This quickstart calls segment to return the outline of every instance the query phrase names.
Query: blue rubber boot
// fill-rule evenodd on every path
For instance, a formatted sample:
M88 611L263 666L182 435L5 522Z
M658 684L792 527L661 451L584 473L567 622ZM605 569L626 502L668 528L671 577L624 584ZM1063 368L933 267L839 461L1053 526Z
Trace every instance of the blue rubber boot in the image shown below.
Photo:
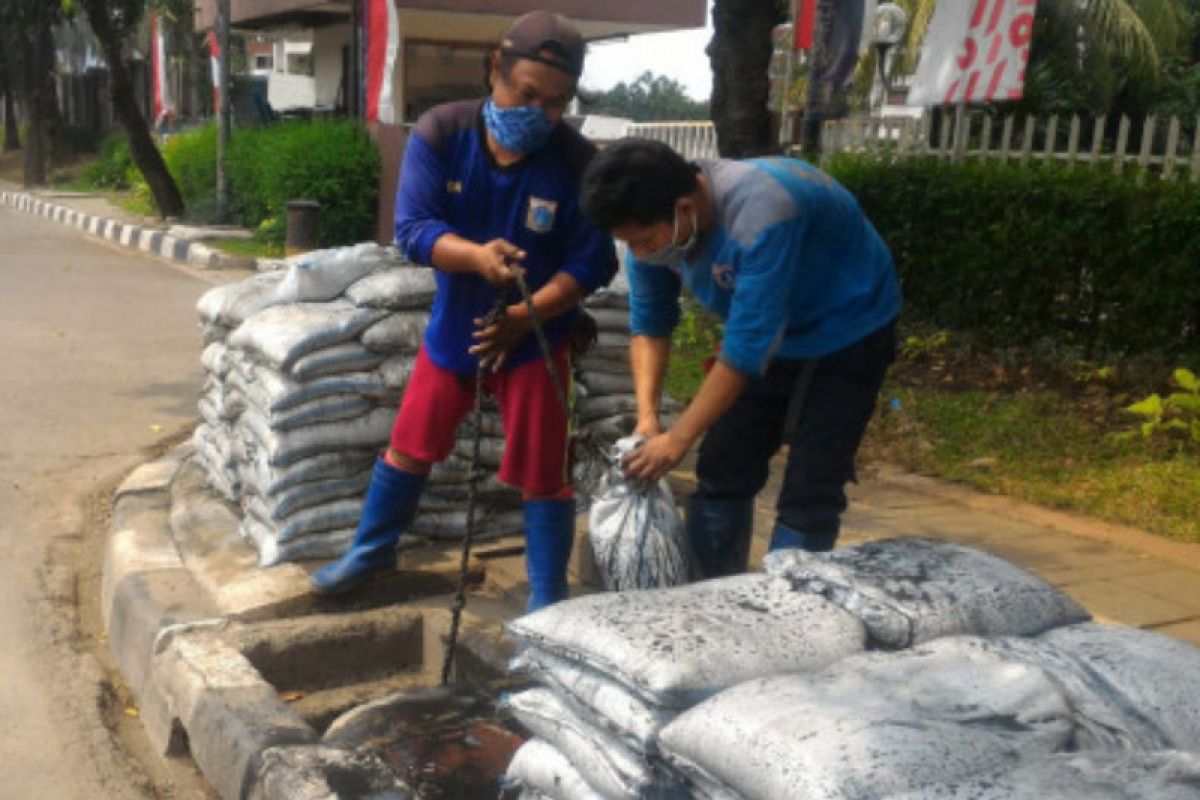
M526 534L526 564L530 593L526 608L527 613L543 608L566 598L568 589L566 571L574 540L575 518L575 501L571 499L546 499L542 500L526 500L523 505Z
M396 544L402 532L411 524L426 477L395 468L380 457L376 462L355 537L349 549L336 561L315 572L312 577L312 586L317 593L336 594L350 591L374 573L394 569L396 562Z
M712 578L739 574L746 571L753 525L753 500L715 500L693 496L688 498L686 505L686 528L694 556L703 578Z
M777 521L774 527L769 547L770 552L781 549L799 549L809 552L826 552L833 549L838 534L815 534L798 531Z

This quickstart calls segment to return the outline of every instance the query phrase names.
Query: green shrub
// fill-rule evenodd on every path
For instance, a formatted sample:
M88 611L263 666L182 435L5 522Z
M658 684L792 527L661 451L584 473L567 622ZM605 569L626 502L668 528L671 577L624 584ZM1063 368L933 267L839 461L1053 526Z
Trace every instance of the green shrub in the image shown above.
M217 133L215 124L209 124L179 133L170 137L162 148L164 159L190 212L195 211L194 207L215 205L216 185L216 157Z
M136 172L126 134L113 133L106 137L101 144L98 159L83 172L83 180L95 187L119 190L129 188L132 173Z
M1200 185L1114 174L1107 170L1048 165L952 164L933 160L913 159L888 162L879 159L835 156L829 171L853 192L894 253L906 296L906 314L931 326L978 332L997 345L1027 345L1046 338L1088 353L1156 353L1188 355L1200 351L1200 280L1195 279L1200 250Z

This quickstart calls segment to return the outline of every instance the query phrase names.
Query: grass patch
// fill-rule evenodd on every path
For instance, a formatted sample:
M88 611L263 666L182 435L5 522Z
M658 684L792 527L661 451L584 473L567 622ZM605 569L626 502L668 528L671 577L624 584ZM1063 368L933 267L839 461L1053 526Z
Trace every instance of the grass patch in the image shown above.
M252 240L218 238L206 240L206 245L230 255L257 258L282 258L284 254L284 246Z

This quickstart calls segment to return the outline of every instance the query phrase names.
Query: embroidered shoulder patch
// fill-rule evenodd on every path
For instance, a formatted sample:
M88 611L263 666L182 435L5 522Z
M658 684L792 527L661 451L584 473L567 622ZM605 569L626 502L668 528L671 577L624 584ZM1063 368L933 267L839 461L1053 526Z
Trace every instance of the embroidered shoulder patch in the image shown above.
M526 222L526 228L536 233L546 233L553 230L558 202L530 196Z

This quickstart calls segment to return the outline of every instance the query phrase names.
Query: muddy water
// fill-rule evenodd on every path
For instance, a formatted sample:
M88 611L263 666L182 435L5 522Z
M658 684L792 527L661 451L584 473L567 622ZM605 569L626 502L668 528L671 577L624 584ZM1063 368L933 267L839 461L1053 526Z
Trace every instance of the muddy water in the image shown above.
M416 690L360 711L326 737L326 743L341 747L371 750L379 754L414 791L414 796L423 800L487 800L500 797L500 778L523 739L496 716L496 697L473 687L451 686Z

